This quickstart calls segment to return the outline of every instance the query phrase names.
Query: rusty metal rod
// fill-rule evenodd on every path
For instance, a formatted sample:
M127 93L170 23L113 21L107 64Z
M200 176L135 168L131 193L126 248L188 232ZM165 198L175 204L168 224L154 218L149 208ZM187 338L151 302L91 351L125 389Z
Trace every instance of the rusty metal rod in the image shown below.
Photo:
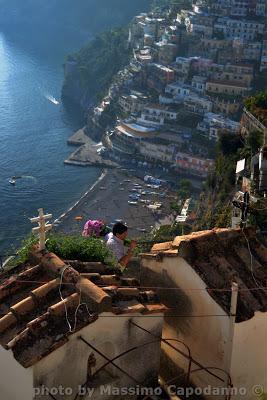
M167 340L162 338L161 341L179 353L184 357L186 358L199 367L203 370L205 370L207 373L216 378L222 382L224 382L224 379L223 379L217 375L208 370L208 369L195 360L190 356L189 356L185 353L169 343ZM130 321L130 323L140 329L156 338L159 337L142 327L138 325L132 321ZM228 375L225 370L224 373Z
M136 384L141 385L143 385L139 382L133 377L121 368L111 360L103 354L103 353L88 342L81 336L79 336L79 339L83 341L87 346L91 348L101 356L107 361L115 367L121 372L136 383Z

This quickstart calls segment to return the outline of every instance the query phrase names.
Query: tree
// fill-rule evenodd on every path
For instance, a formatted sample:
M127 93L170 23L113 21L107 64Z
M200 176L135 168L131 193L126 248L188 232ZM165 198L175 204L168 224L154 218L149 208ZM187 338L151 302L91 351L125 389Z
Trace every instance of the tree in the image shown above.
M218 148L222 153L224 155L236 154L237 152L243 145L242 141L240 136L235 134L229 134L229 132L222 132L219 138Z
M192 189L192 185L191 181L186 179L182 179L179 184L179 189L177 193L180 199L184 200L190 196Z

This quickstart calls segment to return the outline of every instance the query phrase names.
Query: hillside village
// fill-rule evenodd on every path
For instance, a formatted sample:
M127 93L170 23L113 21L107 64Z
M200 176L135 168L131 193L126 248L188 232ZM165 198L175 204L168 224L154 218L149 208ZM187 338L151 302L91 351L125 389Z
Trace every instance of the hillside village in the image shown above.
M181 9L177 6L171 11L157 11L135 17L130 27L128 43L133 52L130 64L115 77L109 90L109 94L88 118L88 132L90 133L92 118L95 125L100 127L113 125L108 133L114 153L133 155L138 159L149 163L154 161L185 174L205 177L213 164L214 153L212 150L221 133L236 134L242 129L240 122L244 105L244 99L260 89L266 88L266 39L265 29L266 19L265 2L222 2L214 1L210 5L200 1L188 9ZM115 124L105 119L105 111L108 117L112 109L119 119Z
M80 147L68 162L88 165L104 163L107 168L116 169L118 183L108 178L103 188L105 211L99 195L94 204L84 197L93 218L99 218L99 213L116 209L120 214L124 208L120 196L115 204L116 191L131 192L131 202L146 208L148 200L141 199L148 185L163 203L167 201L163 180L147 175L144 183L137 178L125 179L119 177L121 166L130 166L144 175L144 171L158 172L168 181L186 177L191 183L184 180L179 195L183 199L165 238L155 232L144 248L140 247L124 272L119 271L101 238L53 233L46 236L52 227L42 209L30 222L39 224L32 230L38 237L29 239L21 250L16 263L8 262L0 275L0 351L2 364L0 388L5 400L69 400L110 399L163 400L206 399L266 400L267 392L266 360L267 298L267 200L267 90L267 2L263 0L198 1L192 5L157 0L153 11L136 16L130 25L128 40L124 47L131 55L129 64L114 77L105 97L88 112L86 127L69 140ZM203 185L203 190L194 209L190 208L190 189ZM79 229L85 222L74 206L69 217ZM227 214L221 214L220 225L212 214L219 203L227 208ZM65 73L71 75L77 66L73 58L66 63ZM102 140L92 157L93 139ZM79 156L88 150L88 161L79 161ZM136 208L139 219L148 218L145 214ZM14 385L9 384L11 373L16 381Z
M189 179L198 191L204 181L208 182L208 190L211 194L208 199L206 192L204 204L209 205L204 220L198 214L203 213L201 203L195 211L197 216L196 228L236 225L230 221L232 210L229 202L234 195L236 162L246 157L244 169L247 179L251 169L251 156L260 154L261 183L260 190L262 198L266 189L265 152L263 146L266 142L266 117L262 118L267 106L263 92L261 102L255 94L266 89L267 80L266 47L266 6L264 2L234 1L224 3L217 1L212 2L198 1L183 8L180 2L173 2L171 7L165 1L159 1L153 11L136 16L130 25L128 41L125 45L130 53L130 63L115 75L105 97L98 106L89 110L85 132L88 136L102 139L103 147L98 149L96 165L110 166L110 162L143 171L147 171L175 185L178 177ZM67 163L91 165L95 156L91 154L92 147L84 145L68 159ZM66 66L66 80L70 79L76 67L83 67L72 59ZM233 148L233 142L237 142L232 154L223 154L222 147ZM217 181L215 190L209 184L213 179ZM227 164L225 169L218 167L219 162ZM251 107L253 101L258 101L259 107ZM212 208L218 210L214 219ZM242 149L250 147L251 151Z

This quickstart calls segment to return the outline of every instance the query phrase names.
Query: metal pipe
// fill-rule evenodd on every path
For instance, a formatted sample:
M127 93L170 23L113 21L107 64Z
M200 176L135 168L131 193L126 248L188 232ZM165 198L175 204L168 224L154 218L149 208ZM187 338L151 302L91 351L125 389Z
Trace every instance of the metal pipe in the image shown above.
M225 369L230 376L232 359L233 350L234 334L236 318L237 305L238 293L238 284L234 282L232 283L231 294L231 305L230 309L229 330L228 339L226 353Z

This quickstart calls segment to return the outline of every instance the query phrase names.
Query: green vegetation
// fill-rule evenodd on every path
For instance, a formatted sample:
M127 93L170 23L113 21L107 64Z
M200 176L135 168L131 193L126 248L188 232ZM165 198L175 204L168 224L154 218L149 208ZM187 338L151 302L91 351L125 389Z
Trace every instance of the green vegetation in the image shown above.
M15 265L17 265L25 263L28 260L30 252L34 245L37 244L38 240L36 236L31 235L29 237L22 241L21 246L17 252L17 257L11 260L9 264L17 266Z
M191 181L186 179L182 179L179 183L179 189L177 193L179 198L183 201L190 197L192 189L192 185Z
M204 186L204 190L200 197L200 200L197 207L197 214L198 218L193 230L210 229L216 226L217 227L226 227L230 225L231 219L231 212L232 208L231 203L235 188L235 171L236 163L240 158L240 153L243 148L243 143L239 136L231 135L226 133L221 135L217 148L217 153L214 171L210 173Z
M189 181L191 180L183 179L179 182L179 188L177 192L177 199L171 203L171 209L177 213L180 213L181 211L185 200L189 198L191 196L192 188L192 183Z
M264 92L260 92L254 96L252 96L246 99L244 103L245 103L245 107L261 122L266 125L267 123L267 91L262 91Z
M114 263L113 257L107 248L103 240L94 237L86 238L79 235L69 235L57 234L51 233L46 244L47 250L54 253L63 259L74 260L78 260L88 262L102 262L112 266ZM27 262L28 258L33 246L37 243L37 239L35 236L31 236L23 241L21 246L18 251L18 255L14 260L14 264L16 265Z
M210 229L217 227L227 227L231 226L232 203L234 193L236 192L235 177L236 162L241 159L245 158L248 166L252 157L263 144L263 138L261 133L257 131L253 131L246 137L245 141L239 136L226 133L222 134L217 146L215 168L208 176L204 185L204 189L200 197L196 210L198 219L196 223L193 227L193 230ZM259 201L250 216L250 222L255 225L263 229L266 223L267 213L266 201L263 199Z
M98 100L103 97L116 73L128 64L131 55L131 51L128 47L128 27L116 28L98 35L88 45L83 48L76 54L68 56L67 61L76 64L74 72L67 75L64 83L63 94L68 97L72 97L72 93L78 86L81 97L89 97L91 100L97 96Z
M107 248L103 240L96 238L92 237L86 238L79 235L59 235L54 234L50 235L46 245L48 250L49 251L54 253L63 259L86 261L97 262L107 262L110 257L110 253Z
M164 225L159 228L151 233L144 236L142 238L138 243L138 247L136 249L135 254L137 255L144 252L149 252L152 246L157 243L161 243L171 241L173 241L176 236L185 235L191 232L192 228L191 226L185 223L186 224L177 223L172 224L174 225Z
M171 12L171 17L176 17L176 14L182 9L191 9L192 5L192 1L190 0L154 0L152 4L153 4L153 9L156 10L170 10Z

